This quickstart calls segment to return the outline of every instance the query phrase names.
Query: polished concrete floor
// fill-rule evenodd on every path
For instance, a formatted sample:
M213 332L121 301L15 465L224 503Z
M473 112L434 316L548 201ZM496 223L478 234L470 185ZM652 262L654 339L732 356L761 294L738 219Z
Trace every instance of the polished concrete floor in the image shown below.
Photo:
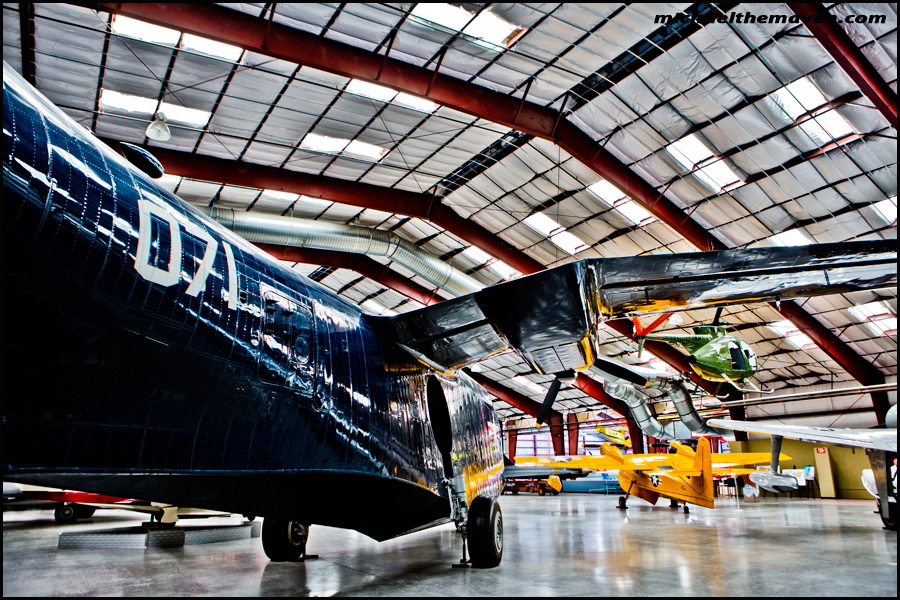
M461 556L461 541L451 524L380 543L353 532L323 527L312 528L308 549L320 558L300 563L271 563L265 557L258 538L166 549L61 550L56 548L61 531L136 525L143 517L119 511L101 510L88 522L67 526L56 525L50 511L5 512L3 516L3 596L116 596L255 595L454 596L897 596L897 533L883 530L873 501L768 498L756 504L720 497L715 510L692 507L688 515L661 502L656 508L632 498L626 512L616 509L617 497L574 494L541 497L527 494L501 497L505 526L504 558L499 568L484 570L450 568ZM220 522L239 523L237 516Z

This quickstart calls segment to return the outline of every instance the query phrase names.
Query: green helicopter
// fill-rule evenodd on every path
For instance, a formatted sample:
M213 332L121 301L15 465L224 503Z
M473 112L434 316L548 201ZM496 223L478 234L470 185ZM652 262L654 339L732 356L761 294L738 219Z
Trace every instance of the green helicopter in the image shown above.
M758 371L758 362L757 355L747 342L726 333L724 324L719 321L723 310L721 306L716 312L713 322L709 325L696 326L692 328L694 334L651 334L652 331L664 323L673 313L664 313L646 328L642 327L638 318L633 318L635 329L634 339L638 344L638 356L639 358L646 340L658 341L680 345L688 351L690 367L702 378L712 382L729 383L742 392L770 393L774 390L764 390L757 388L749 379ZM740 384L747 384L750 389L742 388Z

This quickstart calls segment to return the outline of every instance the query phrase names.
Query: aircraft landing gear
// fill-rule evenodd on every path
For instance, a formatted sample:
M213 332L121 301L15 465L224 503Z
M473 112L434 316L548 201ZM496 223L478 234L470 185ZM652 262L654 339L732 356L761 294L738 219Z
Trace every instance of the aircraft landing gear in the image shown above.
M670 499L670 508L675 509L679 508L678 500Z
M285 519L266 517L263 522L261 537L264 551L269 559L275 562L304 560L308 558L316 558L316 555L306 555L306 549L309 533L309 525Z
M623 510L627 509L626 500L627 502L627 497L623 496L619 498L617 508Z
M687 504L685 503L683 508L683 512L686 514L688 514L690 512Z
M470 508L467 526L472 565L478 568L489 568L496 567L502 559L503 547L503 528L502 513L498 502L494 499L480 495L472 503Z

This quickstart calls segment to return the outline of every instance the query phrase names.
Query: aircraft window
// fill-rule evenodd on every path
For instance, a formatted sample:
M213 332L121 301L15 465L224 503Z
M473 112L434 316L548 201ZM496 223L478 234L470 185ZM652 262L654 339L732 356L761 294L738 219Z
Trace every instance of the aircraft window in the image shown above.
M308 337L308 333L299 333L295 338L293 350L294 352L294 358L299 362L304 364L309 361L310 351Z

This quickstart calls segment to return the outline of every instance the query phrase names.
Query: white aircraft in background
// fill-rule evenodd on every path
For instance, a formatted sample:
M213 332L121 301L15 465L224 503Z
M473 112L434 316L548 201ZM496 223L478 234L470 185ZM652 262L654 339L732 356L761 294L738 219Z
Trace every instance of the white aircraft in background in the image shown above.
M893 463L897 453L897 406L893 405L887 412L884 428L864 429L842 429L772 424L721 419L711 419L706 422L709 426L772 436L772 456L778 456L783 437L803 441L864 448L871 464L881 518L886 528L896 531L896 512L897 492L896 469ZM763 488L777 493L796 489L798 482L791 476L778 473L778 463L774 460L771 472L757 472L750 475L750 480Z

